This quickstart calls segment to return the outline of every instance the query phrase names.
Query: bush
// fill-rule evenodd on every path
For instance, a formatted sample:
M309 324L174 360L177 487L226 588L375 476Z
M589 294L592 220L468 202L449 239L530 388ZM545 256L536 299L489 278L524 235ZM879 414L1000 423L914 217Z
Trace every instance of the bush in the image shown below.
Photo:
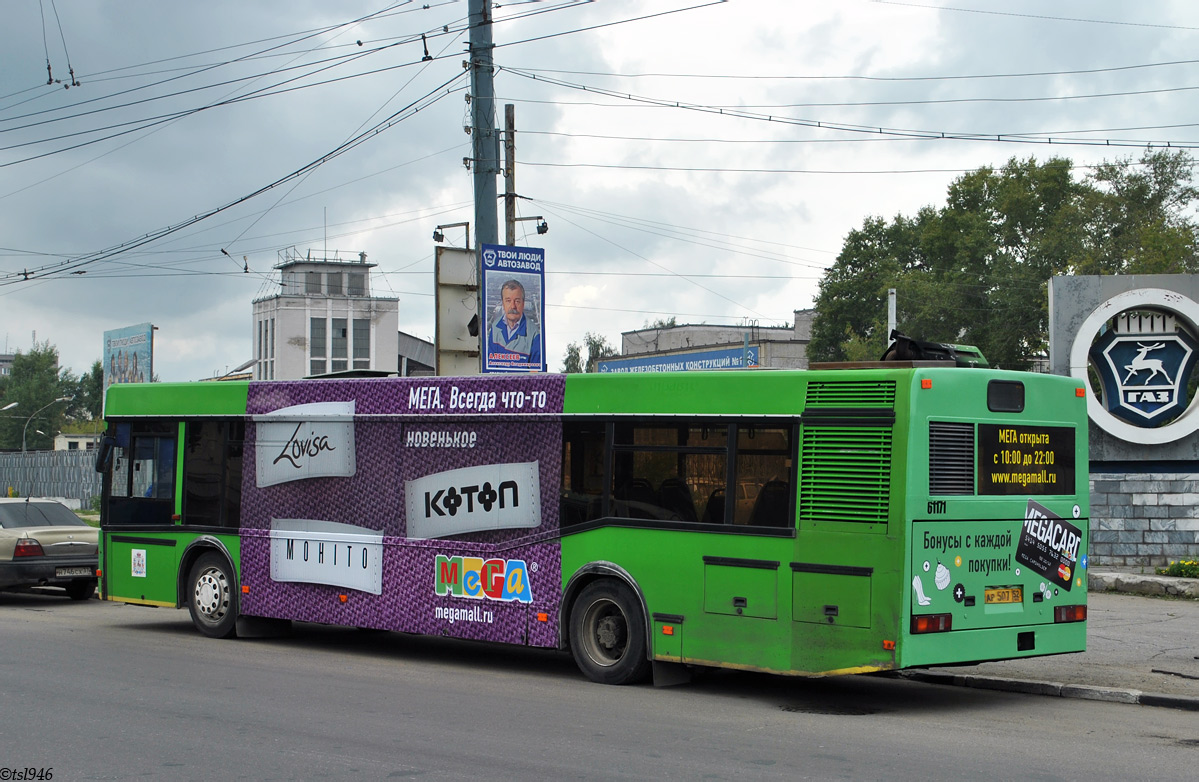
M91 497L88 503L88 507L92 512L99 513L101 509L101 502L102 498L99 494Z
M1166 568L1157 568L1156 572L1159 575L1190 578L1199 578L1199 561L1191 560L1180 560L1170 563Z

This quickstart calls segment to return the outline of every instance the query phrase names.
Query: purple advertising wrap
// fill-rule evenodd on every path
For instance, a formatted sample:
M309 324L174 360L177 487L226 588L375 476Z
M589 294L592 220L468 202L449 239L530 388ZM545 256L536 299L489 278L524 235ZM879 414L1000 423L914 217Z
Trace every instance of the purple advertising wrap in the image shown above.
M402 378L250 383L241 520L242 613L251 615L541 646L558 645L557 613L561 590L558 498L564 377L551 375L513 377L497 375L463 378ZM258 470L271 471L269 481L259 480Z

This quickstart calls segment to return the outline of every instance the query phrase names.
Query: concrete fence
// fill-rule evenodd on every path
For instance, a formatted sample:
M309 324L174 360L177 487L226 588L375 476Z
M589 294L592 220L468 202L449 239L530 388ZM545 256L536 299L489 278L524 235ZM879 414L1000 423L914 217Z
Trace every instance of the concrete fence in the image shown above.
M1091 473L1090 559L1093 564L1115 566L1161 566L1180 559L1199 559L1199 474L1193 473Z
M92 498L101 495L101 475L94 470L96 451L42 451L23 453L0 453L0 494L8 496L10 488L20 497L55 497L78 501L82 507L87 508Z

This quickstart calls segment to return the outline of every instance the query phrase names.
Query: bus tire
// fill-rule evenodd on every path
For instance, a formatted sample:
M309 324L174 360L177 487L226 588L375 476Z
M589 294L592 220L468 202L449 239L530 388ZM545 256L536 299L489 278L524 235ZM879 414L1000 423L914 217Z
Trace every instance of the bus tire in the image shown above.
M204 635L215 638L228 638L235 635L238 605L232 569L224 557L214 552L209 552L200 556L191 568L188 581L188 606L194 626Z
M584 675L598 683L620 685L634 683L645 679L650 669L642 612L633 591L623 583L609 578L591 583L584 588L572 606L570 622L570 647L577 665Z

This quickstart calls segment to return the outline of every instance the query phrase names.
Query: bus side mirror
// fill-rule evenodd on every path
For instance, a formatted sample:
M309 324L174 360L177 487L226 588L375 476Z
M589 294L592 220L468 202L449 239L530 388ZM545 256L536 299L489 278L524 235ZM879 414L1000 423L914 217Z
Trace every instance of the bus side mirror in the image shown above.
M104 435L101 438L97 451L95 466L95 470L100 473L104 473L109 471L112 465L113 455L115 448L115 439L109 435Z

